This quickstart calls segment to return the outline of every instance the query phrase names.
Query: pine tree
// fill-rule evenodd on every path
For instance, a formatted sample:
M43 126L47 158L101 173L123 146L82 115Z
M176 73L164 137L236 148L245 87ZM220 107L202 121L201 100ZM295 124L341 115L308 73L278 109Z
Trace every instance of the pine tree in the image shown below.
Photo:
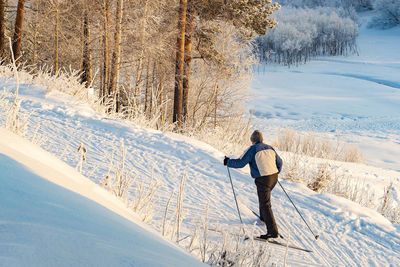
M20 57L21 43L22 24L23 20L24 6L25 0L18 0L17 10L17 14L16 16L14 32L12 49L13 51L14 59L16 60Z
M184 122L188 115L188 107L190 84L191 67L192 57L192 40L194 24L195 14L195 9L193 3L189 0L187 14L185 32L184 66L183 89L183 98L182 102L183 108L182 107L183 117Z
M185 19L186 23L180 24L178 41L175 82L174 111L174 122L178 122L178 129L182 126L178 118L185 122L188 115L188 108L190 85L191 62L193 58L192 55L192 40L195 29L194 21L196 16L201 21L214 21L223 20L231 22L238 27L244 29L247 35L242 37L247 38L255 33L261 35L265 34L268 28L272 28L276 25L276 21L268 17L274 12L281 7L277 4L271 5L271 0L253 1L236 0L228 1L211 0L207 1L201 0L188 0L186 4L187 11ZM204 28L202 29L197 29L199 41L198 51L203 59L214 61L218 64L223 63L220 57L216 51L212 39L216 29ZM181 82L181 61L178 61L178 55L184 58L183 73L183 77ZM185 40L180 39L183 33L185 30ZM217 107L217 96L215 96L215 107ZM184 41L184 49L180 46ZM180 23L182 13L180 11Z
M83 45L82 66L82 70L81 81L87 88L90 84L92 79L91 57L89 45L90 41L90 37L89 16L89 9L88 5L87 0L86 1L85 8L83 16Z
M0 0L0 60L4 60L5 56L5 0Z
M187 10L187 0L180 0L179 11L178 18L179 16L178 27L178 33L176 55L176 61L175 82L174 101L173 118L173 122L177 124L178 129L181 129L182 125L182 120L183 120L182 116L183 88L184 64L185 39L186 16Z
M102 101L109 97L110 93L108 90L109 80L110 58L110 38L109 34L110 30L110 8L111 4L110 0L103 0L102 12L103 18L102 22L103 26L102 58L102 64L101 81L99 93L99 96Z
M121 36L122 28L123 8L124 0L117 0L116 15L115 27L114 42L114 48L112 56L111 69L110 74L109 85L109 89L110 95L112 95L116 101L115 105L115 111L118 112L119 110L119 92L118 94L119 86L118 87L119 79L120 68L121 56Z

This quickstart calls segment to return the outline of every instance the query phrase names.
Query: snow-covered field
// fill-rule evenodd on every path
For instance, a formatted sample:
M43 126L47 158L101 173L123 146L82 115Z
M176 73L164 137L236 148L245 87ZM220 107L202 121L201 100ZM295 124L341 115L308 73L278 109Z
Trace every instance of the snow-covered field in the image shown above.
M87 149L87 160L83 164L83 175L88 178L69 176L74 171L62 166L49 156L44 157L31 147L20 145L21 141L10 141L0 147L11 147L20 153L27 154L46 165L53 166L65 176L64 180L93 186L92 182L100 184L108 173L110 155L119 149L121 138L128 150L127 166L139 173L137 185L142 181L149 182L152 176L162 184L157 194L157 205L151 226L161 230L166 202L175 190L168 219L172 217L176 196L182 176L187 177L184 191L182 237L190 236L180 244L184 247L204 218L208 204L208 228L218 228L226 232L239 232L240 226L226 167L222 165L223 154L206 144L179 135L141 128L129 122L107 118L69 96L58 92L56 88L46 89L22 83L20 90L24 110L35 110L30 119L31 132L39 126L39 135L44 138L43 148L72 167L78 166L79 158L78 148L81 142ZM320 59L307 65L289 69L277 67L259 76L254 84L254 91L258 96L253 108L261 116L268 119L258 121L267 129L288 126L301 130L333 134L341 133L348 140L360 143L361 148L366 148L367 161L373 166L351 163L331 162L339 172L350 173L355 180L362 179L367 192L375 192L374 187L377 183L379 190L389 181L395 181L394 198L399 202L399 169L395 158L399 153L399 110L396 105L400 100L399 81L399 56L397 52L390 55L390 44L397 45L386 39L388 56L380 58L358 57ZM1 174L0 202L8 205L1 206L0 229L0 260L0 265L12 265L20 259L30 259L32 265L52 264L56 259L46 249L54 249L49 228L60 234L70 251L84 251L95 258L62 255L65 259L80 260L84 262L59 261L56 266L118 265L133 266L132 259L153 263L154 257L166 257L165 265L175 266L184 260L188 266L192 261L169 244L155 240L153 236L112 212L124 208L113 202L114 208L102 204L98 205L41 179L36 172L23 168L17 161L22 157L14 157L2 148ZM314 250L312 254L289 249L287 259L288 266L400 266L400 225L394 224L375 211L335 195L315 193L303 185L282 180L283 185L299 208L315 233L321 236L316 242L279 187L274 188L272 202L281 234L293 244ZM231 171L244 223L251 229L256 220L247 207L257 209L258 204L254 182L245 170ZM268 263L284 264L285 248L262 244L273 256ZM368 36L361 35L360 56L369 39L381 32L365 32ZM135 251L136 244L129 235L140 236L145 245L140 252ZM399 40L398 31L390 31L378 39L385 43L385 38ZM0 86L14 91L15 81L2 78ZM101 192L105 200L114 199L99 188L91 187L94 193ZM157 256L150 253L153 240L160 246ZM373 154L368 153L374 144L378 146L381 137L382 146ZM319 159L305 159L310 165L325 162ZM209 232L209 239L219 240L220 234ZM384 153L391 154L392 163L385 161ZM90 246L94 240L98 241L99 251ZM285 161L291 158L290 153L281 153ZM75 241L82 238L81 245L74 247ZM37 202L41 207L36 214ZM81 221L83 229L76 227ZM53 221L53 214L60 217ZM95 215L103 219L95 220Z
M284 127L292 128L298 131L313 131L326 138L340 137L342 141L357 143L366 157L367 163L379 167L395 170L400 170L400 91L400 27L389 30L374 30L361 28L358 40L359 55L355 55L344 57L325 57L314 60L304 65L294 66L290 68L279 66L262 66L258 68L253 86L253 94L257 96L250 104L250 108L255 111L255 115L262 120L257 123L273 139L279 128Z

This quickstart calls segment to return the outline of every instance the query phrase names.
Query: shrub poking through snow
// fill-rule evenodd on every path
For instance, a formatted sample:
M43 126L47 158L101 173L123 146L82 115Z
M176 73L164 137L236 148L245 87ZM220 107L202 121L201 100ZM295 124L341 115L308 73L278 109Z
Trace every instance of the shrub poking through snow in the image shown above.
M283 129L278 135L278 150L286 151L308 156L335 160L349 162L353 162L364 163L364 157L359 150L357 145L353 145L336 140L336 142L320 138L316 138L313 133L303 134L296 132L292 129Z
M146 186L143 180L139 186L135 187L134 193L135 197L131 202L130 200L129 206L137 213L141 216L142 221L146 222L150 222L152 219L152 215L151 213L153 209L154 199L155 195L160 187L159 181L154 178L154 172L153 172L150 180ZM133 184L136 179L134 179L132 183Z
M108 173L104 180L102 181L102 185L109 189L110 191L114 193L117 197L124 198L127 192L131 186L134 182L138 174L133 174L133 170L126 171L126 157L127 149L124 145L123 139L120 144L121 153L119 158L115 159L114 153L113 151L110 157L109 156L110 161Z
M21 107L22 99L18 98L18 95L13 93L8 93L5 91L3 91L0 96L0 107L4 112L2 116L4 120L4 125L6 129L16 134L24 137L27 133L29 121L29 119L33 112L29 113L24 112Z
M76 168L81 174L82 172L83 162L86 162L86 154L87 150L85 146L81 143L80 144L77 150L77 151L79 155L79 159L77 165L76 164Z
M330 166L328 163L324 163L319 166L317 173L314 180L307 185L310 189L316 192L320 192L324 190L332 179L330 168Z
M393 182L392 182L387 186L385 187L384 192L382 199L382 204L380 209L380 213L385 216L386 215L390 214L390 213L393 208L393 200L392 196Z

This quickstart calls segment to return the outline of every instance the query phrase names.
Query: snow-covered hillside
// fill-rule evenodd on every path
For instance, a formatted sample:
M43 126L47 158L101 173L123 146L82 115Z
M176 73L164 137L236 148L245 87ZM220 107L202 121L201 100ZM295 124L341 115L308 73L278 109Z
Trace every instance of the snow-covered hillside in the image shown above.
M27 85L21 85L20 94L24 99L23 107L28 110L36 110L29 121L33 129L40 125L40 135L48 140L42 144L45 149L75 168L80 157L76 150L81 142L87 149L87 161L83 163L83 174L98 184L106 177L109 165L109 156L114 149L118 150L121 138L128 149L127 165L139 173L138 181L148 182L152 175L162 184L158 194L158 205L152 224L156 228L161 228L165 205L172 191L177 191L182 176L186 175L187 179L184 191L182 237L191 236L204 217L206 206L209 205L208 222L210 228L219 228L226 232L239 232L240 226L226 169L222 164L223 154L203 143L175 134L164 134L157 131L141 128L131 123L104 117L65 95L55 91L47 93L45 89ZM397 249L400 244L399 225L394 225L375 211L360 206L348 200L328 194L318 194L301 185L282 181L283 185L300 208L306 219L321 238L315 242L280 188L276 188L273 193L273 205L281 232L287 238L291 235L291 243L315 250L311 255L296 251L289 251L287 263L293 266L354 266L358 265L383 266L400 265L400 254ZM250 230L256 219L246 207L257 208L257 200L254 182L245 171L232 170L233 181L237 192L244 222ZM355 164L349 164L341 167L354 173L359 173L367 168L370 173L381 179L390 179L391 175L399 173L392 171L388 177L382 169ZM285 251L280 248L266 245L265 249L275 256L270 259L270 263L283 263ZM0 195L3 201L19 203L18 192L10 189ZM31 187L37 187L34 181L30 186L19 179L15 187L20 187L29 192ZM8 235L5 244L18 243L19 235ZM3 80L3 85L10 91L16 86L12 80ZM120 229L118 222L107 221L107 229ZM6 233L16 230L15 226L2 224ZM4 161L12 166L21 166L5 156ZM10 206L12 212L7 216L23 217ZM217 233L209 233L210 238L217 240L222 237ZM119 248L107 247L112 251L125 255ZM54 185L46 184L50 191L49 196L53 195ZM48 211L43 216L38 216L40 220L47 220ZM64 214L60 221L66 221L69 217ZM48 246L46 237L40 245ZM44 204L59 211L58 206ZM42 156L33 154L36 159L42 159ZM77 216L70 208L71 217ZM10 180L10 175L0 177ZM2 218L2 221L8 221L12 218ZM66 199L71 200L72 195L67 195ZM36 194L45 194L45 189ZM88 253L94 253L91 247ZM258 227L256 232L261 233ZM31 254L24 256L29 258ZM90 211L79 211L85 213Z
M58 159L25 140L3 129L0 129L0 240L0 266L162 266L201 266L202 264L175 245L164 240L148 226L142 223L136 215L125 207L123 203Z

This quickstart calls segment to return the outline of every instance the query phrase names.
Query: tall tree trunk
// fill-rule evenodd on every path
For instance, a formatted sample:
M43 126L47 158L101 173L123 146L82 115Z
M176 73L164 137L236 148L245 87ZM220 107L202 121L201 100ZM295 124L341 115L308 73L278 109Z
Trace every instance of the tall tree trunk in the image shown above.
M104 0L103 5L103 14L104 22L103 27L104 25L103 31L104 29L103 36L103 56L102 77L101 86L99 95L100 99L104 100L109 97L108 87L109 75L110 59L109 55L110 45L109 31L110 25L110 0Z
M87 3L84 11L83 20L83 48L82 69L82 77L81 82L84 83L87 88L90 84L92 79L92 73L91 58L89 46L90 40L90 34L89 17L89 13Z
M33 47L32 49L33 53L32 57L32 61L34 64L37 63L38 59L37 60L38 41L38 37L39 31L38 33L39 23L39 1L41 0L36 0L35 3L35 16L33 30Z
M16 61L20 56L21 42L22 24L23 20L24 6L25 0L18 0L17 11L15 23L14 34L13 39L13 43L12 47L14 58Z
M116 25L114 39L114 49L112 57L110 76L109 85L109 91L114 97L115 101L115 111L118 112L119 110L119 75L120 69L121 39L122 24L123 8L123 0L118 0L116 10Z
M146 76L145 91L144 108L144 114L146 115L148 111L148 107L149 89L149 83L150 61L150 57L147 61Z
M163 127L165 123L165 119L164 112L165 114L164 103L164 82L163 84L164 77L164 73L160 70L161 66L161 63L158 64L158 65L159 81L159 99L160 113L160 117L161 127Z
M5 57L5 17L5 1L7 0L0 0L0 60L2 61Z
M54 71L55 75L58 71L59 67L59 5L58 0L56 0L55 3L55 56L54 61L55 59L54 66Z
M185 59L184 66L183 89L183 106L182 110L183 114L183 120L185 121L188 115L188 97L190 89L190 76L191 72L192 50L192 40L194 21L194 9L189 1L187 14L187 18L185 40L185 53L184 57Z
M145 36L147 24L148 1L149 0L144 0L144 6L143 15L141 23L140 36L140 48L138 65L136 73L135 81L134 96L134 108L135 110L138 106L138 102L139 90L142 78L142 73L145 48Z
M214 107L214 129L216 128L217 124L217 118L218 102L218 95L219 89L217 85L215 92Z
M185 40L185 33L187 6L187 0L180 0L179 12L178 31L177 45L176 58L175 86L174 97L173 122L177 124L178 129L182 129L182 112L183 90L184 62Z
M157 69L156 71L157 64L156 60L154 60L153 65L152 78L150 94L149 114L149 118L153 117L152 116L153 106L154 97L156 93L157 95L157 89L155 93L154 91L155 83L157 72L156 74Z
M165 122L164 110L164 102L163 104L164 98L164 87L162 78L161 78L159 86L160 94L159 102L160 106L160 116L161 126L164 126Z

